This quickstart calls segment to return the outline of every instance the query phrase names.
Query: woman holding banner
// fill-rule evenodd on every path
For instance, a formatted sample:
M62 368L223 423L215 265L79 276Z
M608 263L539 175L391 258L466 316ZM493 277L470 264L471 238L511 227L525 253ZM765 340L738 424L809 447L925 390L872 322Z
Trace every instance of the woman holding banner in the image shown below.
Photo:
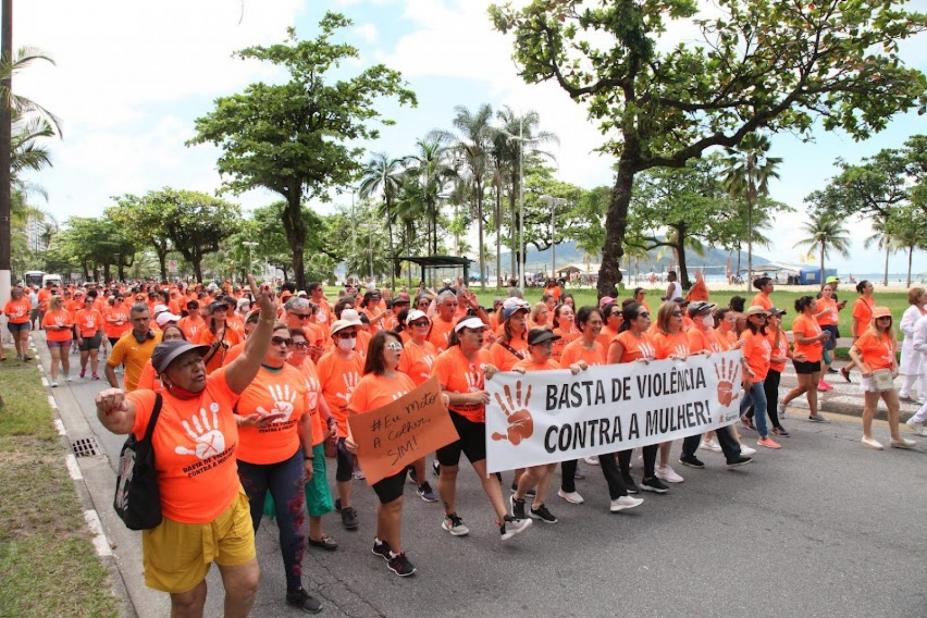
M457 440L437 450L437 458L440 465L438 488L445 510L442 528L453 536L465 536L470 531L456 511L456 481L461 451L466 455L478 477L496 514L501 538L504 541L521 532L531 525L532 519L518 519L508 514L497 475L488 475L486 465L486 439L485 406L490 398L484 387L486 378L490 378L497 370L489 361L489 354L482 346L484 331L489 327L478 317L466 317L457 322L450 334L448 348L436 358L433 370L444 392L448 394L450 416L459 436Z
M683 328L683 310L679 302L663 302L658 311L656 328L653 335L653 342L655 353L655 358L659 360L668 359L683 361L689 356L690 352L688 337ZM670 483L682 483L684 479L669 466L669 458L672 442L665 442L660 445L660 462L655 472L657 478ZM690 465L687 459L681 458L680 463Z
M397 370L404 346L399 336L391 331L381 331L372 336L364 368L364 374L351 394L347 414L361 414L383 407L415 389L416 385L409 376ZM401 577L411 576L416 570L401 548L401 526L403 491L406 475L404 465L389 472L387 476L372 485L379 500L377 511L377 530L372 549L373 554L385 559L389 570ZM356 445L349 431L345 444L349 452L356 453Z
M607 359L610 364L634 362L648 362L655 358L655 348L651 337L648 333L651 325L650 313L646 308L634 301L624 306L621 331L614 339L609 349ZM655 465L658 445L654 444L642 447L644 467L641 489L658 493L665 493L669 490L655 475ZM630 475L630 462L632 449L618 452L618 461L624 485L629 493L638 493L638 487Z
M580 362L585 362L588 366L592 366L605 364L607 348L598 340L603 328L603 320L601 311L595 307L587 306L579 309L576 315L576 324L580 334L579 338L565 346L561 360L562 365L570 365ZM583 497L576 490L575 485L577 465L577 460L569 460L561 462L561 487L558 491L559 497L572 504L580 504L584 502Z

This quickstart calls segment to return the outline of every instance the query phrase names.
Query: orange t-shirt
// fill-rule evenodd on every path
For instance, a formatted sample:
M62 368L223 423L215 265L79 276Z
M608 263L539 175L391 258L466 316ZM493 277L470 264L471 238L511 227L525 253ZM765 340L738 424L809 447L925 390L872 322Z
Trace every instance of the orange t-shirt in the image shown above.
M751 302L751 306L759 306L763 308L768 311L774 306L770 298L759 291L754 297Z
M618 334L618 333L605 326L604 325L600 333L597 337L597 341L601 344L606 351L606 354L612 342Z
M798 336L809 338L817 336L822 333L822 329L816 320L803 314L796 316L793 322L792 327L793 336L795 340L794 345L794 354L804 354L805 358L805 362L817 362L823 359L823 342L820 341L815 343L801 344L798 341Z
M654 334L652 339L657 359L665 359L671 356L683 357L687 357L691 352L689 345L689 341L685 331L681 331L673 334L663 332L659 330Z
M870 325L872 318L874 302L868 301L864 298L860 297L854 303L852 315L853 319L852 332L853 336L859 337L865 332Z
M224 331L222 343L211 356L206 364L207 373L210 373L222 367L229 348L243 342L241 334L237 331L227 326ZM200 330L197 339L194 343L201 344L212 345L216 339L216 335L207 327Z
M300 441L297 424L302 416L308 411L307 392L305 380L299 369L285 363L278 371L262 366L253 380L241 395L236 408L236 413L244 417L254 413L269 414L283 413L284 417L274 420L264 427L239 426L239 444L236 456L239 460L259 465L279 463L288 459L299 449Z
M46 329L46 337L47 341L58 342L66 341L72 339L72 332L70 327L73 325L73 319L69 312L63 309L46 312L42 321L42 327ZM64 329L50 329L51 326L62 327L68 327Z
M687 331L687 336L691 353L698 353L706 350L711 353L721 352L728 349L726 342L722 341L722 337L714 328L703 330L697 328L693 328Z
M201 316L195 314L191 314L180 319L178 323L178 326L184 334L187 340L193 342L197 341L200 332L204 329L206 329L206 323Z
M591 349L586 347L582 339L576 339L565 346L560 361L561 367L568 367L573 364L582 361L586 362L590 366L606 364L606 355L604 347L597 340L593 342L593 346Z
M552 348L552 358L558 361L561 357L564 349L567 345L581 336L581 333L574 327L568 330L558 327L552 331L557 335L562 337L558 340L553 341Z
M152 436L163 517L179 522L191 524L207 524L229 507L240 491L235 454L238 441L238 432L232 409L239 396L228 387L224 371L218 371L208 376L205 388L198 398L187 400L179 399L166 392L162 392L162 409ZM136 412L132 432L138 441L143 438L157 396L152 390L136 390L126 396L135 406Z
M420 345L410 339L404 343L404 348L399 361L398 370L410 377L415 385L421 385L430 378L434 361L437 356L437 352L432 344L426 340Z
M480 349L472 362L465 357L458 346L453 346L440 354L436 358L433 369L433 373L438 379L443 389L452 393L467 393L483 391L485 386L485 375L481 365L490 363L489 354L485 349ZM480 404L452 404L449 409L473 422L485 422L485 405Z
M323 428L321 411L319 405L319 398L321 395L321 387L315 363L311 359L307 357L298 368L301 372L305 381L307 392L307 405L310 416L311 414L312 432L312 445L315 446L323 442L326 438L328 434Z
M618 334L614 339L614 341L621 344L624 349L618 363L626 363L641 360L648 360L656 358L656 347L651 335L646 332L641 333L640 336L635 336L631 331L627 330Z
M789 345L788 340L784 331L778 330L778 343L776 342L777 334L771 331L767 333L771 348L770 370L776 371L780 373L785 369L785 360L777 362L772 360L772 356L787 358Z
M822 314L815 318L820 326L829 325L838 325L838 310L836 301L832 298L823 298L823 297L816 300L818 312Z
M361 414L378 409L392 402L415 389L415 384L408 375L397 371L392 378L372 373L364 374L351 394L348 407L351 412Z
M107 361L108 365L114 368L121 364L125 367L124 382L124 389L129 392L138 388L138 382L145 363L151 359L154 349L161 342L161 332L152 332L140 344L131 329L116 342Z
M320 359L316 367L322 394L329 406L332 415L336 422L338 437L347 437L346 411L348 402L354 389L357 385L363 372L364 362L358 353L354 353L347 359L342 358L335 350L324 354Z
M691 302L700 301L709 301L709 292L703 279L698 279L690 289L686 296L686 299Z
M319 325L308 322L301 328L308 343L311 345L318 347L324 347L326 340L326 336L323 328Z
M561 365L557 361L552 358L548 358L542 363L536 363L533 359L530 358L517 362L513 368L521 369L526 372L530 372L556 369L560 369Z
M889 333L878 334L875 330L870 328L863 332L853 345L857 349L863 360L873 371L881 369L890 369L894 367L895 357L895 341Z
M433 320L428 339L434 346L437 352L443 352L448 346L448 337L456 321L454 320L449 322L445 321L436 315Z
M18 300L11 300L6 303L3 312L8 318L9 323L14 324L22 324L30 321L31 304L27 298L23 297Z
M747 329L741 333L741 339L744 343L742 350L743 356L754 375L751 379L752 383L756 383L763 382L767 376L770 365L770 360L772 347L768 338L759 332L755 334L749 329Z
M141 371L136 387L139 390L143 389L152 390L159 392L163 390L161 383L153 367L153 365L150 359L148 359Z
M103 317L96 309L81 309L75 313L75 321L77 325L79 334L82 338L95 336L97 332L101 330L103 323Z
M508 346L518 352L521 356L515 354L504 346L501 339L493 343L489 350L489 356L491 364L501 371L510 371L516 363L528 358L528 345L526 340L522 337L517 337L508 342Z
M52 295L48 288L41 288L37 293L37 297L39 310L43 312L47 310L49 301Z
M115 339L119 338L129 330L131 329L129 310L124 303L120 303L119 305L107 306L103 313L104 319L104 332L107 338Z

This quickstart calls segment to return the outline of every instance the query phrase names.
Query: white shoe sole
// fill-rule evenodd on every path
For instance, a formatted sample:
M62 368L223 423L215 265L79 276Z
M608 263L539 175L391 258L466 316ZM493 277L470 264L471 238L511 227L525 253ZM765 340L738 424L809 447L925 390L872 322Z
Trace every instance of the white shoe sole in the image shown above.
M565 501L571 504L578 505L584 503L584 498L578 494L576 494L576 497L568 497L568 493L561 491L563 490L558 490L558 496Z
M469 528L462 531L456 531L450 528L443 523L442 524L442 529L443 529L453 536L459 537L469 535Z
M629 505L616 505L614 504L610 505L610 512L618 512L636 507L643 503L643 499L640 503Z

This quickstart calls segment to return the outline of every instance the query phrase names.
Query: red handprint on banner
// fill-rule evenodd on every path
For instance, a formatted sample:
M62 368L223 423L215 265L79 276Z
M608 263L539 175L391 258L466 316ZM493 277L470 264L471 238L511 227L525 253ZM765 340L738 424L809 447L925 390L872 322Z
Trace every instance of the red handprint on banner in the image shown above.
M715 364L715 370L718 381L717 394L719 402L725 406L729 406L734 399L733 386L736 382L740 369L740 364L733 360L726 360L722 358L720 362Z
M533 419L527 408L531 395L532 390L530 384L527 388L522 399L522 384L520 380L515 383L515 395L513 400L512 391L508 385L504 385L505 402L499 393L495 393L496 400L508 420L508 427L505 435L495 432L491 436L494 441L507 440L513 445L517 445L524 439L530 438L533 433Z

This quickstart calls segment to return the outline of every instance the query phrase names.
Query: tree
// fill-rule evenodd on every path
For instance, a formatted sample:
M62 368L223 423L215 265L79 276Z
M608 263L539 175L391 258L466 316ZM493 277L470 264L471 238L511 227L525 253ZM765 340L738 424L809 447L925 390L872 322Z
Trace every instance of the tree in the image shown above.
M725 184L732 197L744 199L747 207L747 231L748 261L746 283L748 291L752 288L752 234L754 210L759 199L768 196L768 183L770 179L779 177L776 169L781 162L782 158L769 156L770 143L767 137L752 132L744 137L738 146L727 150L728 155L725 173Z
M915 205L909 204L893 210L887 221L885 228L893 245L899 249L905 249L908 259L907 268L906 287L911 287L911 282L913 253L915 249L927 249L927 215Z
M417 152L406 158L406 163L409 167L409 176L415 179L414 186L407 187L411 190L408 197L412 201L406 204L417 209L428 221L430 251L433 255L438 253L438 236L439 202L447 185L457 174L453 161L452 149L447 143L446 137L440 134L433 134L426 138L417 140L416 144Z
M153 248L158 260L161 280L167 280L167 256L171 246L167 225L168 219L177 197L173 191L166 189L162 191L150 192L143 196L125 194L115 198L116 204L105 211L108 218L117 223L124 232L139 246L149 246Z
M359 171L362 149L348 146L351 142L376 139L380 133L368 124L381 116L373 105L379 97L396 96L401 105L416 103L415 94L403 86L400 73L380 64L368 68L355 77L330 82L331 72L343 62L358 57L358 50L350 45L331 42L335 32L351 25L351 21L338 13L326 13L319 24L321 32L314 40L298 41L292 28L285 43L262 47L251 47L236 53L241 58L267 61L289 72L289 81L281 85L251 84L240 94L218 98L214 111L196 120L196 135L188 144L213 143L223 151L218 161L219 172L228 177L224 188L237 193L262 186L282 196L287 201L282 220L291 252L295 280L300 289L306 286L304 263L306 231L300 210L305 200L313 198L327 199L330 189L351 184ZM392 122L383 118L384 125Z
M116 265L118 279L125 280L125 269L132 266L137 247L125 234L120 225L107 218L72 217L67 220L65 230L55 236L53 249L59 259L79 265L86 280L99 280L101 268L103 281L112 281L111 266Z
M606 138L602 150L617 157L617 172L607 219L598 286L603 295L621 279L619 266L635 175L652 167L681 167L711 147L735 148L747 135L761 129L809 134L817 118L826 130L841 128L859 140L885 127L888 117L923 102L927 79L920 71L904 66L898 55L898 43L927 29L927 16L901 9L889 0L823 0L809 4L776 0L723 0L716 3L717 17L697 20L698 3L691 0L647 0L631 1L534 0L522 9L494 6L489 10L497 30L515 33L514 57L526 82L554 81L577 102L583 104ZM664 50L658 43L670 20L691 20L701 29L701 41Z
M874 244L881 250L884 250L885 254L883 280L883 286L888 286L889 261L890 255L895 249L895 243L888 230L888 217L877 216L872 218L871 225L873 233L864 240L864 247L868 249Z
M386 219L389 254L391 259L396 257L393 240L393 224L396 218L393 206L402 181L403 167L403 159L390 159L385 153L374 153L369 160L363 170L363 175L359 188L359 193L362 198L366 198L376 192L382 193L383 201L378 214ZM395 271L391 269L391 279L392 287L395 288Z
M813 210L810 214L810 220L802 224L802 230L808 235L795 243L794 247L807 247L809 256L817 251L819 255L821 280L823 284L825 269L825 258L835 252L845 257L849 256L850 245L844 220L834 213L828 210Z
M166 189L159 192L165 208L164 228L174 247L193 267L195 279L199 282L203 281L202 259L205 255L219 250L221 241L236 232L240 223L240 210L238 206L206 194L193 191Z

